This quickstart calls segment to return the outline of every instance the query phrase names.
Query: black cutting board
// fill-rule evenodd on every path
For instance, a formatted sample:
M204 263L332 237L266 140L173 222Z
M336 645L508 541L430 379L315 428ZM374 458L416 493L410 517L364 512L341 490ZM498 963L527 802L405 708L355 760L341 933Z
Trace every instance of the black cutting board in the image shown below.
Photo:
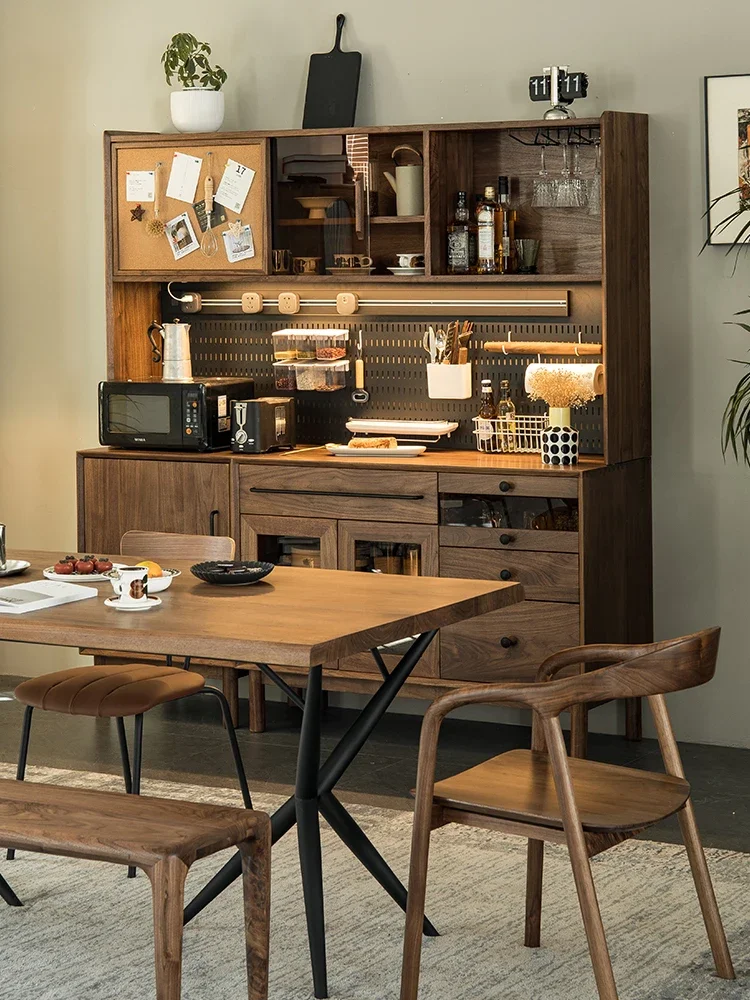
M362 56L360 52L342 52L340 45L345 18L344 14L338 14L336 21L336 36L334 46L330 52L311 55L310 60L303 123L303 128L327 128L350 127L354 125Z

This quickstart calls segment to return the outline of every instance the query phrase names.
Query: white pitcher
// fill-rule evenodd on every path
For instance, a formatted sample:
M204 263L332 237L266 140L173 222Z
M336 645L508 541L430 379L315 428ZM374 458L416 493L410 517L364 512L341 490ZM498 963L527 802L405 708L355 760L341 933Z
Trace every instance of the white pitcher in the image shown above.
M161 324L155 322L150 325L147 332L152 348L152 358L155 363L163 362L163 369L162 380L167 381L186 381L192 379L192 371L189 332L191 324L176 322ZM160 332L162 339L162 345L158 344L153 335L155 331Z
M424 211L423 158L419 151L408 145L400 145L393 150L392 156L395 166L395 178L392 173L385 171L384 175L396 194L396 216L422 216ZM398 152L409 152L418 157L419 163L399 164L397 158Z

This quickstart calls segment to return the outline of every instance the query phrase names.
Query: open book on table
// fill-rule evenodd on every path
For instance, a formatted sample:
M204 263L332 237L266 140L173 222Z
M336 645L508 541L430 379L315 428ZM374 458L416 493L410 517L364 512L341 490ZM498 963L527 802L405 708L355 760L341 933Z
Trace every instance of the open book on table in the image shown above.
M42 580L0 587L0 614L21 614L95 597L99 594L97 588L46 580Z

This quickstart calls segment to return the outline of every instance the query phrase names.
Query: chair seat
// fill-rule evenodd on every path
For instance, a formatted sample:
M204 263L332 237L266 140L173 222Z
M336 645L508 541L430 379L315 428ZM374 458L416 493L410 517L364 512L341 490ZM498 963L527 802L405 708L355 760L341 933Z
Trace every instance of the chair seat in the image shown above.
M156 664L130 663L120 664L95 665L59 671L26 680L15 689L15 697L21 703L40 709L68 714L96 717L125 717L144 713L157 705L176 700L202 690L205 684L204 677L193 672Z
M563 825L550 762L546 753L515 749L435 784L434 800L437 805L478 814L562 829ZM689 783L678 777L573 758L568 762L583 829L592 832L622 832L642 829L671 815L683 806L690 793Z

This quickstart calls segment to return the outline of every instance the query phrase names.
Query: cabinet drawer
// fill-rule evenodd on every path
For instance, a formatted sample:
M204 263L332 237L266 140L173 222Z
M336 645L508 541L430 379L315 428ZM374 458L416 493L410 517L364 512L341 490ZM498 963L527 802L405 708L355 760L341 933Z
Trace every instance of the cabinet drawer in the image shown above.
M510 474L504 475L500 472L491 474L439 473L439 489L440 493L510 496L515 495L522 496L574 498L578 496L578 476L550 474L541 476Z
M332 468L298 469L289 466L247 465L239 469L239 492L240 512L284 515L432 524L437 523L437 475L432 473L410 473Z
M525 601L517 605L441 629L441 677L481 682L533 680L540 664L548 655L561 649L579 644L579 606L571 604ZM510 643L507 649L502 644L503 638Z
M512 529L460 526L445 526L440 528L440 545L464 548L478 548L509 551L518 550L569 553L577 553L579 545L579 533L574 531L552 531L525 529Z
M500 552L495 550L440 547L440 575L446 577L491 580L501 580L517 582L523 585L525 598L529 600L544 601L577 602L579 598L579 568L577 555L553 552L518 551Z

